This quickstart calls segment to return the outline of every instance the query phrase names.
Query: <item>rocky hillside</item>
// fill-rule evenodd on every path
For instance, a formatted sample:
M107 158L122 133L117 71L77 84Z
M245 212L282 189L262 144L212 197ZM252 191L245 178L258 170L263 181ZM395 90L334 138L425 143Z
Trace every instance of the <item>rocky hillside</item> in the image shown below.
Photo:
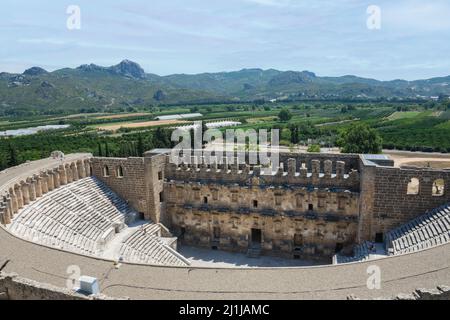
M243 101L281 99L339 99L408 98L427 97L445 95L450 95L450 76L425 80L411 81L398 80L392 81L380 81L353 76L333 77L319 77L308 71L286 71L254 69L245 69L233 72L207 73L193 75L179 74L164 76L147 73L135 62L125 60L114 66L104 67L93 64L86 64L73 69L67 68L49 72L39 67L33 67L20 74L0 73L0 114L17 115L88 111L104 111L125 110L135 107L148 107L161 104Z

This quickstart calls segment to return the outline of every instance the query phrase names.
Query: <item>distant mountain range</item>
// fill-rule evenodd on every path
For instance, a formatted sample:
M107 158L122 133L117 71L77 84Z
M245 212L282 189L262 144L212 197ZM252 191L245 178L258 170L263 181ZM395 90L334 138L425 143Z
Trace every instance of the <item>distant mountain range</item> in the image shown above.
M164 104L251 101L258 100L303 100L326 99L407 99L428 98L450 94L450 76L424 80L408 81L403 80L381 81L349 75L340 77L319 77L308 71L288 71L253 69L245 69L233 72L207 73L193 75L181 74L163 76L147 73L135 62L125 60L114 66L104 67L93 64L79 66L75 69L67 68L49 72L39 67L33 67L20 74L0 73L0 114L57 113L64 111L84 111L88 110L105 111L124 109L135 106L147 106Z

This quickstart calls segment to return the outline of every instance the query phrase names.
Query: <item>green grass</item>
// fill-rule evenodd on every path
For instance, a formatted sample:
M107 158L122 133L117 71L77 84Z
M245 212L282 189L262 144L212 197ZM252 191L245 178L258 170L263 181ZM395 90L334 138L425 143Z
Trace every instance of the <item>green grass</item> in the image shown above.
M406 112L396 112L390 115L390 116L386 118L391 121L402 119L406 119L413 118L419 115L422 112L414 111L408 111Z

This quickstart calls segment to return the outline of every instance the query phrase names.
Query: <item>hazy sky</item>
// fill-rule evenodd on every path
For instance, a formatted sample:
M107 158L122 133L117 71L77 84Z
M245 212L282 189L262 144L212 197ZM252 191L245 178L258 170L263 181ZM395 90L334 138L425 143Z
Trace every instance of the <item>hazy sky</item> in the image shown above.
M349 74L382 79L415 79L450 75L450 0L199 0L13 0L0 0L0 71L19 72L36 64L50 70L90 63L108 66L125 59L136 61L148 72L163 75L175 73L195 73L238 70L244 68L274 68L282 70L309 70L321 75L335 76ZM68 5L78 5L81 10L81 30L69 30L66 25L68 16L66 12ZM381 9L381 30L371 30L366 26L368 5L378 5Z

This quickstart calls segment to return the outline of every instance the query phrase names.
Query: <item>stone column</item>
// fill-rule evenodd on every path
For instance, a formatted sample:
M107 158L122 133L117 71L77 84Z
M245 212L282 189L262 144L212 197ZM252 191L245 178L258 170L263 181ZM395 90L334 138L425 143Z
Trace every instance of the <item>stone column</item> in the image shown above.
M78 173L79 178L82 179L86 177L86 171L84 163L82 160L78 160L80 161L77 161L77 165Z
M15 192L17 201L17 204L18 210L22 208L23 208L23 196L21 188L22 187L18 184L17 183L14 187Z
M6 211L6 207L4 203L0 203L0 220L1 224L5 225L9 224L5 221L7 221L6 214L7 216Z
M237 163L235 161L231 166L231 173L237 175L235 174L239 174L238 173L239 168Z
M300 169L300 178L305 179L307 178L308 174L308 169L306 167L302 166Z
M345 162L341 161L337 161L336 164L336 178L339 179L344 179L345 169Z
M36 198L37 198L41 197L43 193L42 192L42 178L40 176L36 175L34 177L35 182L36 180L35 188L36 194Z
M193 171L196 171L198 166L197 165L197 158L195 156L191 156L190 159L190 163L188 167Z
M77 163L72 163L70 166L72 173L73 178L73 182L74 182L79 180L78 171L76 164Z
M54 190L54 183L53 172L49 170L49 171L46 172L47 176L47 187L49 192L53 190Z
M60 165L58 169L60 180L60 185L66 185L67 183L67 175L65 169L66 168L62 165Z
M277 177L283 177L284 173L284 164L282 163L281 162L277 169L276 174Z
M319 178L320 170L320 160L313 160L311 161L312 177L313 179L317 179Z
M9 193L11 200L12 214L13 214L17 213L19 208L18 207L17 197L16 195L13 187L10 187L9 189Z
M332 172L332 161L330 160L325 160L324 163L324 170L325 178L331 178Z
M67 165L66 163L65 168L66 176L67 180L67 184L72 183L73 181L73 176L72 171L68 163Z
M356 184L359 182L359 178L360 176L358 171L354 169L349 173L349 179L351 183Z
M246 164L244 164L242 172L243 175L248 176L250 171L250 165Z
M33 179L28 177L27 182L29 185L29 196L30 202L36 200L36 181Z
M200 157L200 165L199 163L200 169L205 170L207 169L207 162L205 158L206 157Z
M28 205L30 203L29 188L29 183L28 185L25 181L21 181L20 186L21 184L21 188L23 200L23 205Z
M296 170L296 159L293 158L289 158L287 161L288 165L288 176L292 177L295 176Z
M90 160L85 160L84 163L85 173L86 171L85 175L86 177L90 177L92 174L91 165Z
M53 184L55 189L59 188L60 186L60 177L58 169L54 169L53 172Z
M49 192L48 187L48 177L47 173L44 172L40 174L41 180L41 185L42 195L43 195Z
M5 220L5 224L7 224L11 223L11 220L13 217L12 203L11 198L7 196L6 199L6 205Z

